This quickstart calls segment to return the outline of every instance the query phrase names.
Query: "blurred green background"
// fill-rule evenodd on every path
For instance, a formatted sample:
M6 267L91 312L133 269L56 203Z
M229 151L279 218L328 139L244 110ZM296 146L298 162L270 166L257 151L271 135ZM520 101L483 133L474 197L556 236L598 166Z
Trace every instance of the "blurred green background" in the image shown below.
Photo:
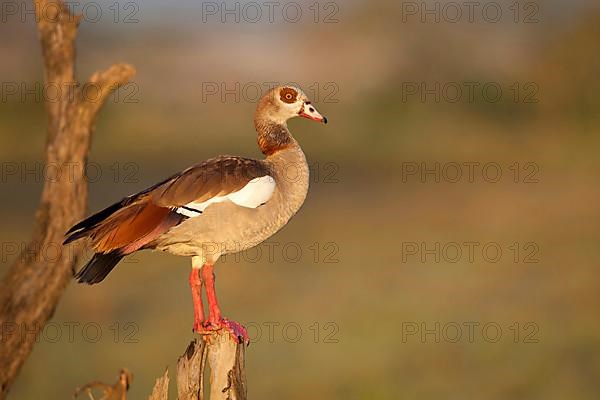
M239 3L240 21L215 15L199 2L120 2L96 2L103 14L97 23L91 8L78 37L78 79L116 62L130 62L139 70L134 82L108 103L99 117L90 158L90 211L96 210L189 165L220 153L259 157L252 122L257 87L267 89L271 82L298 82L331 122L326 126L294 120L289 125L307 155L313 174L308 201L289 225L259 249L220 261L216 269L218 290L225 315L246 324L254 341L246 353L249 394L252 399L599 399L600 347L598 248L600 233L598 134L600 126L600 9L595 1L480 2L470 20L465 3L457 2L463 14L458 20L450 2L351 1L315 2L296 1L303 13L296 23L292 11L283 19L284 2L274 11L274 22L268 21L264 4L258 22L246 2ZM187 281L191 260L146 251L125 261L100 286L71 285L11 391L12 399L69 398L75 386L97 379L113 383L119 368L128 367L135 375L129 398L144 400L167 365L172 368L192 337L192 304ZM8 14L4 7L0 29L0 75L3 83L0 116L1 274L6 271L29 236L44 177L42 169L45 128L44 102L28 91L41 92L42 64L33 17ZM478 243L470 260L465 243ZM503 255L496 261L493 252L499 247ZM503 12L494 23L494 8ZM470 180L467 165L476 165Z

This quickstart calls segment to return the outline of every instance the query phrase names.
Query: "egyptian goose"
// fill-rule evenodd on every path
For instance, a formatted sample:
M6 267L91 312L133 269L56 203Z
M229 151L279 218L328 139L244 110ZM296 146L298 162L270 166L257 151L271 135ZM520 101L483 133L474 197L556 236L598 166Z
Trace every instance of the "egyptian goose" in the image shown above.
M102 281L123 257L143 249L153 249L165 251L175 255L192 257L192 270L189 278L194 308L193 331L203 334L223 328L228 330L236 338L247 341L248 336L243 326L222 316L215 292L213 267L221 255L243 251L259 244L281 229L299 209L305 200L309 184L309 170L304 153L288 129L286 120L299 116L327 124L327 119L319 113L300 89L292 86L284 86L269 90L259 101L253 122L258 135L258 145L265 157L261 160L232 156L219 156L192 166L142 191L124 198L118 202L74 225L66 234L64 245L81 238L88 238L96 254L74 277L81 283L94 284ZM202 285L206 288L209 315L205 320L202 302Z

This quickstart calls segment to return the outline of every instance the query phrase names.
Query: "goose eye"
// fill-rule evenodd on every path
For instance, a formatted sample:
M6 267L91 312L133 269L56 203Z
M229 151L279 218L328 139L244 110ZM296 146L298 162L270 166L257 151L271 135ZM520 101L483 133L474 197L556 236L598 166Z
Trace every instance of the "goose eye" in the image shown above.
M296 102L297 98L297 92L294 90L290 88L285 88L281 90L280 95L281 100L286 103L289 104Z

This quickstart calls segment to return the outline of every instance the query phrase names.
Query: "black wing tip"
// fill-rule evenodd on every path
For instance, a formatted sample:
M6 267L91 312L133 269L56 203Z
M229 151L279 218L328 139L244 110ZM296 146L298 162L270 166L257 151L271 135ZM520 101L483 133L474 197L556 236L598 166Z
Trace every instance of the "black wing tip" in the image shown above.
M125 255L117 250L107 253L96 253L84 267L74 275L74 277L78 283L83 283L91 285L96 284L104 280Z
M85 280L83 277L76 275L75 277L77 281L77 283L82 284L93 285L99 283L100 281L89 280Z
M65 232L65 236L67 236L74 232L80 230L83 226L83 224L85 221L86 220L82 221L74 225L68 230Z
M67 236L63 242L61 244L66 245L87 235L87 231L76 231L78 232L70 233L68 232L64 235Z
M63 244L67 244L82 237L86 236L86 234L104 220L123 207L129 205L135 198L135 196L127 196L119 201L92 215L72 226L65 234L66 238Z

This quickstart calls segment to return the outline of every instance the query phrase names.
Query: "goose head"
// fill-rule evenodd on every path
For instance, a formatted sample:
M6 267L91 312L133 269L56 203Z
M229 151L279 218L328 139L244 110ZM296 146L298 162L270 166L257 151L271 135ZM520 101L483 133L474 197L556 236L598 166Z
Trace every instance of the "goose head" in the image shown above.
M267 121L281 125L285 125L288 120L298 116L326 124L328 119L319 113L303 91L296 86L287 86L279 86L268 91L259 101L256 112L255 120Z

